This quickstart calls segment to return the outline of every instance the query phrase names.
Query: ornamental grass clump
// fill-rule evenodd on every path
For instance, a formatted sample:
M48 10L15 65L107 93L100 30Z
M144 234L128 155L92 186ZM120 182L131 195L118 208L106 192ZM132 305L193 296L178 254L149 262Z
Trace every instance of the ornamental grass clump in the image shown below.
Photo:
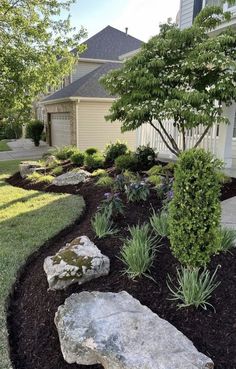
M176 166L175 171L175 180L173 186L173 198L168 206L169 220L169 236L171 245L171 249L175 257L179 260L181 264L194 267L206 265L210 260L212 256L219 252L221 239L220 232L220 222L221 210L219 197L220 195L220 186L218 174L222 164L219 160L214 158L212 154L201 149L192 149L182 153Z
M146 276L150 269L153 263L157 247L155 238L151 235L148 224L145 224L140 226L140 225L129 227L130 237L125 240L121 253L121 259L125 265L124 273L126 273L130 279L134 279L142 276L142 275Z
M188 269L190 268L181 267L181 269L177 269L177 285L174 284L169 276L167 284L172 296L170 300L178 301L178 307L183 308L193 306L196 308L201 307L206 310L208 306L214 307L208 302L211 297L213 291L219 286L220 282L216 282L216 276L217 268L215 271L212 276L211 276L209 271L205 268L202 271L198 268Z
M236 230L227 228L226 227L222 227L220 230L221 236L221 242L220 247L221 251L225 252L229 252L234 248L236 247Z
M111 218L111 214L109 212L105 211L97 211L91 221L91 224L94 231L96 235L99 239L112 235L118 232L118 231L114 226L113 222Z
M163 211L159 213L156 213L153 209L153 211L152 215L150 219L150 223L152 227L156 234L162 237L168 237L169 232L168 225L168 216L167 212Z

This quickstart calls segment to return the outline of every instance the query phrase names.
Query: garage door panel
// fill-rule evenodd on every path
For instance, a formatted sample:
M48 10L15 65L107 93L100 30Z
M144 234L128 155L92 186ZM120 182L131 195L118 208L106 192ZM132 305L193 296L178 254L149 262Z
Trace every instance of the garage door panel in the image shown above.
M57 146L59 147L72 144L71 143L71 128L70 113L55 113L51 114L51 136L52 146Z

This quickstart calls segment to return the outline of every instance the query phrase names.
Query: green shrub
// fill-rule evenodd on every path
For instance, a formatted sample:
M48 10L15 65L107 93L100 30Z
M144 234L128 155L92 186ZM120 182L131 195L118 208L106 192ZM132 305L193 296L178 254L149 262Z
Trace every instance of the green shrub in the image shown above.
M71 156L79 150L74 146L63 146L65 147L58 148L54 153L57 159L61 160L65 160L70 159Z
M152 185L157 186L161 185L162 183L162 179L160 175L152 175L148 177L148 180Z
M162 211L162 212L158 214L153 210L153 213L150 219L150 223L153 229L156 233L162 237L167 237L168 235L168 215L166 212Z
M62 166L58 166L54 168L51 170L51 175L56 176L58 176L62 174L63 172L63 168Z
M220 250L224 252L231 252L229 251L236 247L236 230L224 227L223 226L220 230L221 238Z
M0 140L5 139L17 139L21 137L22 135L22 126L21 122L12 121L10 122L4 122L0 120Z
M121 259L125 265L125 273L132 279L145 275L149 272L154 260L156 250L155 243L155 239L150 235L149 230L149 225L145 224L141 226L137 225L129 228L130 235L131 237L126 239L123 246L121 253Z
M94 171L93 171L91 175L93 177L98 177L107 176L107 171L104 169L98 169Z
M162 174L162 166L160 165L155 165L151 167L147 172L148 176L151 176L158 175Z
M112 186L114 182L113 178L109 177L111 176L105 175L107 176L102 176L96 181L96 185L100 187L112 187Z
M133 202L146 201L150 193L150 191L148 185L143 181L141 181L137 180L137 181L129 183L125 185L125 192L127 196L127 198L129 202Z
M90 155L92 155L98 153L98 149L94 147L90 147L85 150L85 154Z
M197 307L195 308L201 307L206 310L208 306L212 306L208 301L210 298L213 291L219 286L220 282L216 282L216 276L217 268L211 277L209 271L204 268L201 272L199 268L192 269L181 267L181 269L177 271L177 286L174 285L170 278L167 282L168 287L171 292L172 296L171 300L179 301L178 306L180 308L192 306Z
M175 179L173 187L173 198L169 205L169 230L171 249L176 258L183 264L191 266L201 266L207 264L210 260L211 256L217 253L220 248L220 228L219 230L221 212L220 201L219 202L220 188L219 179L217 173L221 166L221 162L214 158L212 154L201 149L192 149L181 154L175 170Z
M138 162L136 156L132 153L128 153L130 154L126 154L122 155L115 159L115 166L118 171L128 170L132 171L136 171L138 168Z
M42 137L43 130L44 130L44 123L38 120L33 120L28 123L26 127L26 133L27 137L31 138L36 146L39 146L40 141Z
M84 165L90 170L94 170L100 168L102 168L104 165L104 158L101 154L97 153L96 154L90 155L85 155L84 161Z
M222 185L229 183L233 182L232 181L232 178L221 171L218 173L218 174L220 182Z
M79 166L83 166L84 162L85 155L83 154L85 153L83 153L78 150L78 151L72 154L70 158L71 162L76 165Z
M54 180L54 176L50 175L45 175L41 173L35 172L34 173L27 175L27 179L29 179L31 181L35 183L39 183L40 182L49 184Z
M93 218L92 217L91 224L93 229L97 237L100 239L113 234L117 233L117 229L115 229L113 225L113 221L111 219L111 214L110 214L105 211L98 211L100 212L96 212Z
M119 141L115 142L117 143L112 143L107 145L105 151L105 159L107 163L112 164L114 163L115 159L122 155L126 154L128 152L128 148L126 144Z
M146 146L139 146L136 150L135 155L137 159L138 163L138 168L142 170L144 170L148 169L154 165L156 160L156 156L157 156L154 150L148 145Z

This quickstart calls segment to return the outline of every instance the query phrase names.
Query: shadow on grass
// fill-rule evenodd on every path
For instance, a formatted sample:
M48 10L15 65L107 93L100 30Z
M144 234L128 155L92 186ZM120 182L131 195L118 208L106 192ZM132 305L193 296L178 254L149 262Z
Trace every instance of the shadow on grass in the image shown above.
M17 203L21 203L21 202L23 203L28 201L39 196L42 196L42 193L36 192L37 193L30 194L26 196L22 197L19 198L8 202L3 205L0 205L0 210L7 209L8 207L13 205ZM0 188L2 186L1 182L0 184Z

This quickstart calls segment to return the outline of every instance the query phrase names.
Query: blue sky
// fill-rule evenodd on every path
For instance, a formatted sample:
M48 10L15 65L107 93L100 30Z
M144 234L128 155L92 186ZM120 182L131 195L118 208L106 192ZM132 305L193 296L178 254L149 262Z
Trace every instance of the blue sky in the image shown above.
M168 17L175 19L179 8L179 4L180 0L99 0L77 0L75 4L71 7L72 25L80 28L81 25L87 29L89 37L109 25L124 31L127 26L129 29L129 34L142 40L147 41L152 36L158 33L158 25L166 21Z

